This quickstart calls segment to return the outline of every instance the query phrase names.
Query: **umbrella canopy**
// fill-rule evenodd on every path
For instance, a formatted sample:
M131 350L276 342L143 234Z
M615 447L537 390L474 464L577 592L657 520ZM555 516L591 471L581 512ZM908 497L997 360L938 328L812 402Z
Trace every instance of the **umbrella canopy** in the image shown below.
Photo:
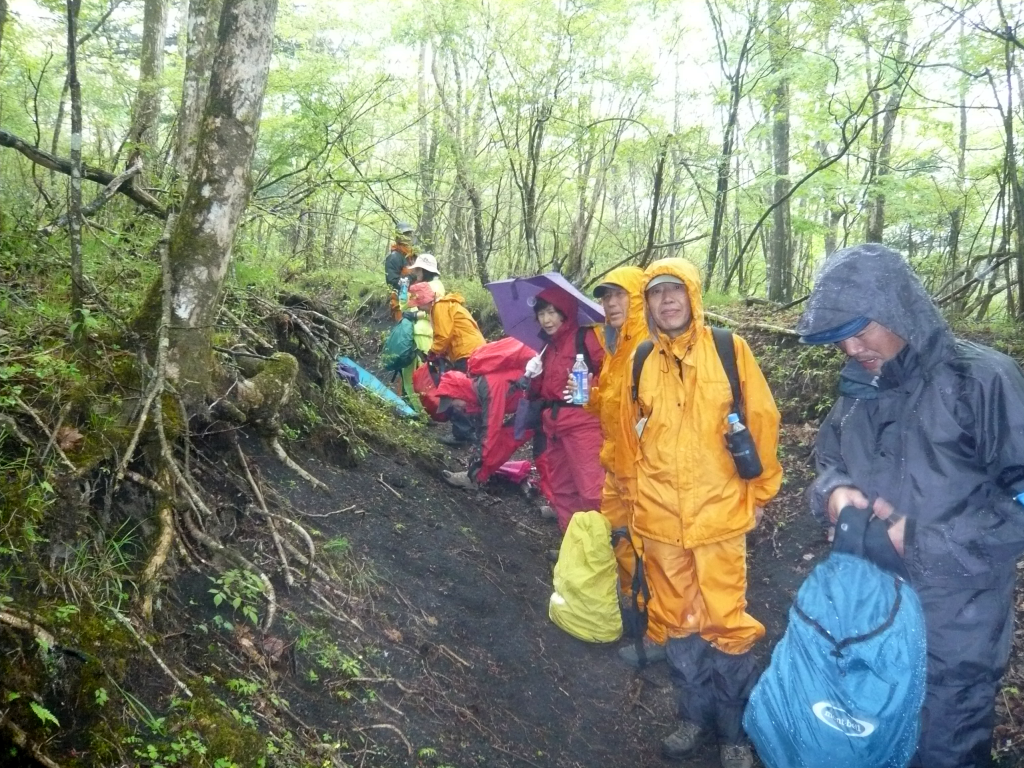
M485 286L491 293L505 333L539 352L544 344L540 336L541 329L534 312L535 297L542 291L548 288L560 289L578 301L577 323L581 326L604 323L604 313L601 307L586 296L557 272L549 272L537 276L502 280L489 283Z

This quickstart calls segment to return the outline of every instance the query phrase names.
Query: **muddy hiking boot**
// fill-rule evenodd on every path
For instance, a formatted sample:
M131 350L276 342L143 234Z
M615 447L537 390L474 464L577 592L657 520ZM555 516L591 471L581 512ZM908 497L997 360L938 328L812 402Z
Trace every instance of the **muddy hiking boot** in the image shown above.
M683 720L677 730L662 740L662 756L669 759L681 759L690 755L705 744L714 739L714 735L712 731L704 729L694 723ZM726 764L723 760L723 768L738 768L739 764Z
M453 435L443 435L438 438L440 443L453 447L461 447L469 445L472 441L461 439Z
M753 764L753 755L751 747L747 745L729 744L722 744L719 748L719 759L722 768L752 768Z
M643 638L643 648L646 659L646 664L651 664L666 659L666 654L665 645L659 644L647 637ZM617 654L620 659L632 667L640 668L640 663L638 651L635 642L631 642L618 649Z
M560 550L556 549L549 549L546 553L546 557L549 562L553 564L557 564L559 557Z
M444 469L443 474L444 481L452 486L468 490L474 490L478 488L477 483L470 479L467 471L459 472L451 472Z

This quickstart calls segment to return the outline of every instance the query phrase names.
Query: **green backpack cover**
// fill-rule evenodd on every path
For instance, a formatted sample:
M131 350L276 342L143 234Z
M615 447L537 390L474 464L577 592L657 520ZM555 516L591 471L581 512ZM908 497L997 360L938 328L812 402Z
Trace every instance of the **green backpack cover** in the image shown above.
M588 642L608 643L618 640L622 636L623 628L617 593L617 566L611 543L611 528L608 519L596 511L574 513L564 535L554 573L554 590L549 602L549 617L558 626L575 637Z
M418 351L415 341L414 324L411 320L404 318L391 329L382 350L381 357L384 370L394 372L399 372L413 363L416 359Z

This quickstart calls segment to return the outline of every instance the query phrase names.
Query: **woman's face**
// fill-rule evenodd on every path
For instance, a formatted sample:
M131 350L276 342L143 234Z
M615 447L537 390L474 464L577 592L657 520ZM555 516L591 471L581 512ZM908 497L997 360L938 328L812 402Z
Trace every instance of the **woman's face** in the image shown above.
M417 283L425 281L424 269L420 267L416 267L411 269L412 282Z
M549 305L539 310L536 315L539 323L543 331L549 335L553 335L564 322L562 316L554 307Z

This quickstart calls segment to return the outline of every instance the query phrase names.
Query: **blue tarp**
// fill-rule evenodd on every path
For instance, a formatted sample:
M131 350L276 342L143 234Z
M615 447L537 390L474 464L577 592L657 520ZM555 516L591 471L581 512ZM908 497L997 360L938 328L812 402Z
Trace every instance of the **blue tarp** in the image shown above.
M399 396L368 371L347 357L339 357L338 362L353 367L358 372L359 380L359 386L374 394L396 409L401 416L416 418L416 411L411 407Z

